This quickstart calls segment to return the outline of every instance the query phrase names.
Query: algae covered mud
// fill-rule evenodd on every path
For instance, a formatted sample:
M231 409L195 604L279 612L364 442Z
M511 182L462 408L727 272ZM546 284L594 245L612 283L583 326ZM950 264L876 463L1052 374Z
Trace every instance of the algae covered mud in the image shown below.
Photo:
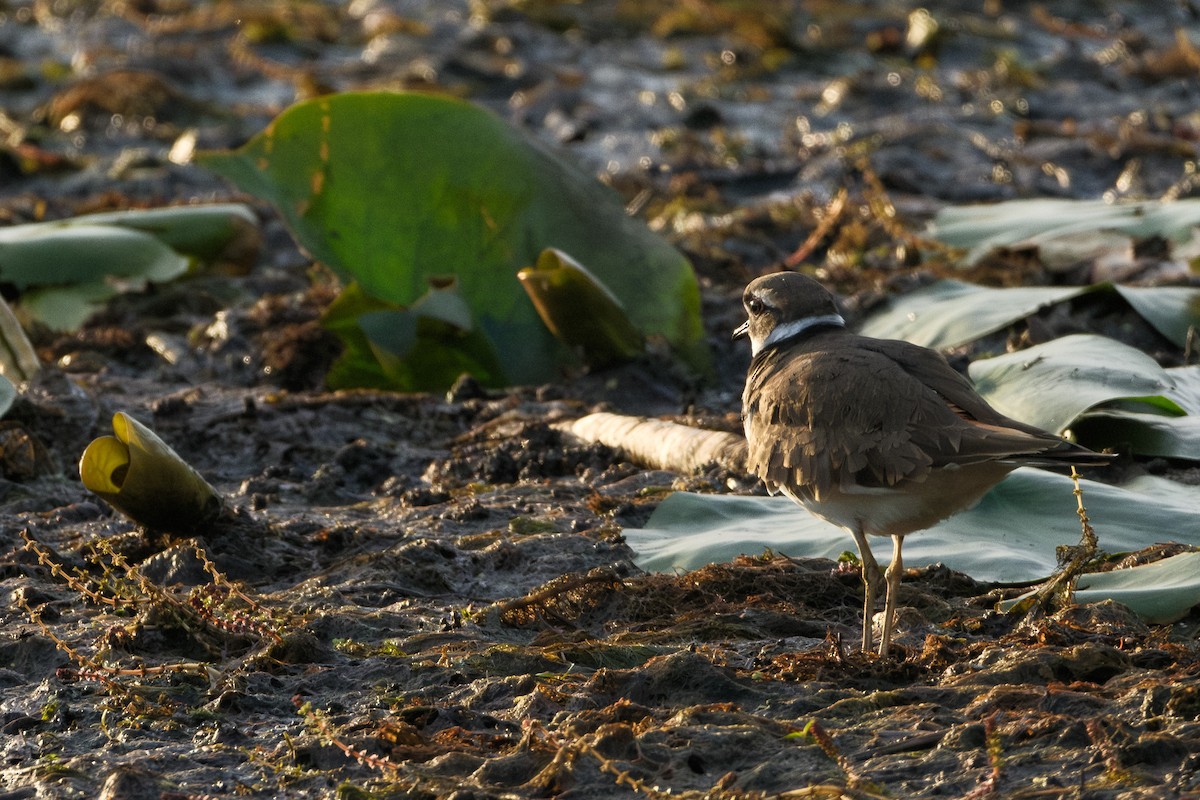
M858 575L831 562L760 553L679 575L643 575L621 533L642 525L671 489L755 493L754 482L724 470L693 477L640 467L605 446L565 439L553 423L600 408L674 417L734 431L747 356L727 340L742 316L737 299L749 279L782 263L810 263L861 318L882 297L948 274L994 285L1089 283L1102 277L1193 284L1186 254L1167 241L1142 241L1053 268L1019 247L962 272L922 239L926 219L947 204L1029 197L1191 197L1199 125L1195 10L1183 2L1150 11L1135 3L979 4L711 3L7 3L0 26L1 215L12 224L106 210L243 197L191 161L195 151L239 146L293 101L331 91L398 88L447 91L490 107L596 173L694 262L717 376L702 386L651 358L541 386L489 391L462 381L450 393L326 392L321 383L338 347L318 321L336 291L264 205L256 207L263 237L257 258L119 296L74 333L32 332L44 369L15 402L0 427L0 520L5 606L0 652L0 777L6 797L712 797L1160 797L1200 792L1196 617L1151 627L1116 603L1075 606L1023 621L993 611L1004 590L933 565L905 576L896 661L867 660L842 643L858 628ZM218 522L188 539L144 532L84 489L72 465L120 410L147 424L224 496L228 509ZM1175 367L1186 353L1096 293L1037 315L957 354L1030 345L1073 330L1103 330ZM1112 479L1146 470L1182 483L1198 479L1187 459L1125 459ZM1166 545L1128 560L1154 560L1178 548Z

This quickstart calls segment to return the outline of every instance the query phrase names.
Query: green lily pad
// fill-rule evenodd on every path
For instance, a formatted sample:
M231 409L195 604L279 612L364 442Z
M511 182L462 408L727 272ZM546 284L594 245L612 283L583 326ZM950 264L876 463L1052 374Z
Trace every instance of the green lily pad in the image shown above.
M1144 405L1181 415L1185 410L1168 396L1175 388L1170 375L1149 356L1118 341L1095 335L1079 334L1060 338L1025 350L973 362L968 369L977 389L992 406L1006 415L1051 431L1062 431L1087 410L1115 399L1137 398Z
M983 581L1026 582L1046 578L1057 567L1056 546L1077 544L1081 534L1071 479L1041 469L1021 468L1012 473L975 506L904 540L905 563L911 566L941 562ZM854 545L849 533L812 515L786 498L709 495L676 492L662 502L643 529L624 529L623 536L636 553L635 563L644 570L665 572L696 569L709 563L728 561L741 554L758 554L768 549L795 557L834 558ZM1114 553L1137 550L1156 543L1171 541L1200 546L1200 526L1196 525L1196 508L1200 506L1200 488L1146 475L1119 487L1082 479L1083 498L1103 550ZM879 555L886 559L890 547L886 539L877 539Z
M347 93L293 105L239 151L199 155L197 161L278 208L297 240L315 257L360 284L362 293L389 303L409 307L424 292L430 275L454 274L477 327L490 341L502 366L505 383L539 382L556 378L575 357L545 326L516 278L518 270L534 263L545 248L557 248L581 262L612 292L642 335L664 338L695 369L707 370L708 360L699 313L699 289L689 263L679 252L626 213L617 195L483 108L450 98L407 93Z

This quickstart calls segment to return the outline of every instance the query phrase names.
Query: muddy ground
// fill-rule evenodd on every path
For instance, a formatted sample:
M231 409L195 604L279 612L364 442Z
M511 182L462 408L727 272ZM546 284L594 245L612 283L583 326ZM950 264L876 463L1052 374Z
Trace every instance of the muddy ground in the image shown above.
M928 216L947 203L1047 196L1192 196L1200 102L1197 10L1192 3L930 3L927 18L898 3L357 2L353 3L40 2L0 5L0 218L13 223L107 209L237 198L232 189L188 162L188 146L235 147L293 100L331 89L405 88L445 90L486 104L604 175L638 213L689 253L700 275L718 380L702 386L651 360L550 385L489 392L465 382L446 396L322 391L319 379L337 347L316 323L334 281L300 254L270 209L259 205L265 247L247 271L215 272L120 299L75 335L34 334L47 370L16 402L1 430L0 566L5 602L0 641L0 798L185 797L921 797L1127 798L1200 796L1200 617L1151 628L1116 604L1073 607L1022 620L992 610L1006 592L936 566L908 570L896 659L857 654L859 576L832 563L759 553L684 575L643 575L622 538L672 489L756 492L753 480L721 472L689 477L644 469L606 447L564 440L552 423L599 408L661 415L734 430L747 353L728 341L744 282L785 262L808 264L859 312L954 266L918 241ZM148 423L226 496L227 514L194 536L141 530L82 488L74 464L120 409ZM1118 330L1171 365L1185 356L1088 300L992 339L985 347L1021 346L1070 329ZM965 275L992 284L1064 283L1105 277L1089 262L1064 275L1014 255ZM1162 248L1122 266L1128 281L1195 282ZM1194 481L1185 464L1123 460L1111 479L1145 470ZM841 187L847 210L808 242Z

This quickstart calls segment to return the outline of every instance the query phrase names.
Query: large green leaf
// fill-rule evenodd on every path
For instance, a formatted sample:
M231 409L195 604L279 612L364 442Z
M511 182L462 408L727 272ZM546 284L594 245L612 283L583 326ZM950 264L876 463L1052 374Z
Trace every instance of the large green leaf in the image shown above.
M1034 581L1049 575L1057 565L1056 546L1077 544L1081 535L1071 479L1043 470L1024 468L1014 472L973 507L904 540L905 564L914 565L942 562L979 580L1013 582ZM768 548L791 556L834 558L843 551L855 549L849 533L813 516L784 497L743 497L676 492L663 501L643 529L625 529L623 535L637 554L635 562L646 571L691 570L709 563L727 561L741 554L758 554ZM1174 541L1200 546L1200 525L1196 525L1196 508L1200 507L1200 488L1147 476L1117 487L1083 479L1083 497L1102 549L1108 552L1134 551L1159 542ZM884 543L883 558L891 549L885 538L872 543Z
M485 110L460 100L419 94L350 92L292 106L237 152L203 154L198 161L253 194L275 204L298 240L318 259L359 282L366 294L391 303L411 305L425 290L429 276L453 274L480 330L491 340L510 382L533 382L555 378L572 354L548 332L516 278L517 270L534 263L544 248L556 247L585 265L614 294L642 334L664 338L695 367L707 365L696 279L685 257L626 213L616 194Z
M1062 431L1088 409L1119 398L1139 398L1146 405L1174 414L1183 414L1184 410L1169 396L1176 388L1167 371L1142 352L1117 341L1096 335L1080 334L1064 337L1020 351L973 362L969 368L969 373L981 395L996 409L1013 418L1056 432Z

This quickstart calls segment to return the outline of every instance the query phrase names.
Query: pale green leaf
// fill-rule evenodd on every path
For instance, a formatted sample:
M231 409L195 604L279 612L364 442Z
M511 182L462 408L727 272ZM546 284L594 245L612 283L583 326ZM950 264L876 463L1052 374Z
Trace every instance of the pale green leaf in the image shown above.
M52 330L67 331L79 328L110 299L119 293L119 289L111 284L102 282L82 282L64 286L34 289L22 294L20 308L30 317L39 320Z
M1200 415L1200 366L1186 366L1182 367L1167 368L1167 373L1176 387L1170 396L1175 402L1189 414Z
M1177 287L1124 287L1105 282L1086 287L1037 287L993 288L947 279L891 300L884 310L873 315L862 324L860 333L878 338L897 338L936 349L952 348L976 340L1021 321L1042 309L1093 292L1116 292L1165 337L1181 347L1185 344L1188 328L1200 325L1200 289Z
M1088 603L1108 599L1124 604L1153 624L1166 624L1182 618L1200 602L1200 552L1186 552L1159 561L1124 569L1084 575L1077 580L1075 600L1080 603Z
M1048 246L1061 239L1077 240L1090 234L1118 233L1132 239L1156 236L1184 242L1192 237L1193 228L1200 224L1200 200L1188 199L1165 203L1154 201L1111 203L1101 200L1042 199L1018 200L988 205L949 207L939 212L930 226L930 236L948 245L970 249L966 261L973 264L997 248L1021 246Z
M59 223L0 228L0 279L21 288L91 283L107 280L126 279L136 286L147 280L163 282L179 277L187 271L188 261L154 236L138 231L117 227Z
M868 318L861 327L860 332L871 337L903 339L923 346L939 349L956 347L1012 325L1046 307L1080 295L1091 289L1080 287L1030 287L995 289L947 279L892 300L887 309Z
M22 384L32 379L41 369L41 363L32 344L8 303L0 298L0 374L14 382Z
M1105 408L1086 414L1073 425L1073 430L1079 440L1095 448L1110 448L1116 451L1146 456L1155 456L1195 461L1200 460L1200 416L1171 416Z
M11 407L17 396L17 388L8 378L0 373L0 417L2 417Z
M1187 287L1135 287L1116 285L1115 289L1129 304L1136 311L1166 338L1181 348L1186 346L1189 328L1200 328L1200 289Z
M124 228L148 234L170 247L178 253L206 260L221 257L232 243L245 243L258 238L258 220L252 210L244 204L231 203L171 206L149 209L135 209L92 214L39 225L73 227L83 225Z
M1184 410L1164 397L1175 388L1169 374L1147 355L1118 341L1095 335L1079 334L1064 337L1024 350L974 362L969 366L969 373L981 395L1001 413L1047 430L1060 432L1088 409L1118 398L1156 398L1154 405L1181 415Z
M1081 533L1071 479L1044 470L1024 468L1015 471L974 507L904 539L905 563L911 566L941 562L983 581L1023 582L1044 578L1057 567L1056 546L1078 544ZM643 529L625 529L624 537L637 554L634 562L647 571L691 570L713 562L726 562L740 554L760 554L766 549L796 557L836 558L842 551L855 548L848 532L813 516L786 498L704 495L676 492L663 501ZM1200 507L1200 488L1153 477L1141 477L1120 488L1083 479L1083 498L1103 550L1110 552L1134 551L1159 542L1173 541L1200 546L1200 526L1196 522L1196 509ZM872 539L882 563L891 551L886 539Z

